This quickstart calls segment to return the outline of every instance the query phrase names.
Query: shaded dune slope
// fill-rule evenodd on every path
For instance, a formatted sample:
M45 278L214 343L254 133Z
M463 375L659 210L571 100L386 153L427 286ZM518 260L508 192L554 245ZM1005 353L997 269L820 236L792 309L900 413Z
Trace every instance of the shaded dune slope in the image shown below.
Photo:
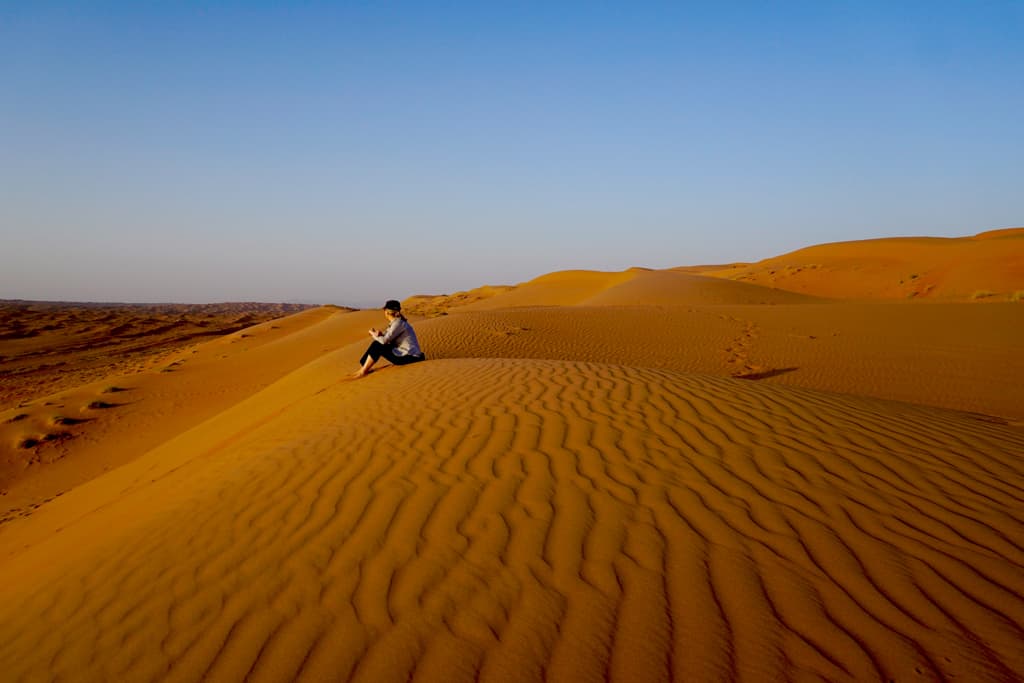
M305 370L267 390L243 412L231 411L119 471L116 485L101 478L72 492L21 528L60 527L7 562L0 592L0 665L7 679L177 680L540 681L784 680L1011 680L1024 668L1023 523L1012 511L1024 506L1024 436L1009 427L973 422L959 413L662 370L554 361L462 359L381 371L358 383L327 383ZM393 396L424 397L392 417Z

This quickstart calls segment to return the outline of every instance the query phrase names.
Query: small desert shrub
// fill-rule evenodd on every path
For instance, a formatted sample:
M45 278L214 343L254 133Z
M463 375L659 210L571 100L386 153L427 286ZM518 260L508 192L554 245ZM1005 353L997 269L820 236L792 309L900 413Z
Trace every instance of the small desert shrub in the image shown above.
M995 293L987 290L978 290L972 295L972 299L977 300L991 297L995 295Z
M1011 301L1016 302L1024 301L1024 290L1017 290L1011 294L1010 299Z

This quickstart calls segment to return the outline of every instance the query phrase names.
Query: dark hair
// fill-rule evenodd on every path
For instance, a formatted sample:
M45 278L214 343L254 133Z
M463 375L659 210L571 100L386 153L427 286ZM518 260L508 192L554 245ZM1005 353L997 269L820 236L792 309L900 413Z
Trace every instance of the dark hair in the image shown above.
M401 305L399 301L395 300L388 300L383 307L385 310L389 310L397 312L401 312Z

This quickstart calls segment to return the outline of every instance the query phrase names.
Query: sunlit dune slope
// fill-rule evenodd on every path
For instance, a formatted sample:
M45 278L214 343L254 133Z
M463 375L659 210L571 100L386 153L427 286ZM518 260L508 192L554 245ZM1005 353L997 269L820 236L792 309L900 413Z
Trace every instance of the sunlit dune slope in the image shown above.
M128 304L49 302L0 300L0 410L115 374L137 372L159 365L165 356L187 345L232 333L265 321L301 311L311 307L296 304L234 303L193 305L185 304Z
M1024 317L1019 304L972 305L968 303L896 306L876 303L841 303L820 305L731 306L588 306L461 312L416 324L427 354L433 358L498 357L581 360L705 373L939 406L1024 421Z
M517 285L487 286L450 295L423 295L406 298L405 307L415 314L433 316L452 311L475 311L544 306L599 305L777 304L820 302L824 299L973 301L1024 301L1024 228L1011 228L960 238L910 237L876 239L816 245L751 264L685 266L664 270L633 268L619 272L579 270L557 271Z
M582 270L559 271L547 274L516 286L506 292L459 307L459 310L490 310L500 308L543 306L562 306L578 304L609 288L630 280L647 271L642 269L633 269L621 272L609 272Z
M6 680L295 680L416 681L923 680L1007 681L1024 671L1024 543L1024 447L1021 431L942 410L671 371L558 361L457 359L383 370L355 383L335 380L361 350L355 344L315 362L131 464L76 489L0 534L0 553L8 557L0 587L0 667Z
M333 307L321 307L249 327L216 339L177 349L161 356L161 364L147 371L116 374L0 412L0 524L28 512L47 499L134 458L251 395L304 364L347 343L365 338L367 327L380 324L380 311L351 312Z
M972 237L954 238L914 237L877 239L816 245L752 264L739 264L705 274L719 277L818 296L851 299L915 299L973 301L1002 301L1024 299L1024 227L981 233Z
M450 296L412 296L404 302L406 309L414 313L430 316L449 311L477 311L513 308L585 305L594 306L617 305L762 304L795 303L813 303L821 299L795 293L676 270L655 270L634 268L620 272L576 270L554 272L514 286L498 287L484 287Z
M425 316L429 317L444 314L450 309L487 299L514 289L514 286L506 285L492 286L486 285L472 289L451 294L429 295L416 295L409 297L402 302L403 311L409 315Z
M654 306L695 305L784 304L815 303L823 301L819 298L776 289L670 270L637 273L629 279L613 285L578 303L589 306L640 305Z

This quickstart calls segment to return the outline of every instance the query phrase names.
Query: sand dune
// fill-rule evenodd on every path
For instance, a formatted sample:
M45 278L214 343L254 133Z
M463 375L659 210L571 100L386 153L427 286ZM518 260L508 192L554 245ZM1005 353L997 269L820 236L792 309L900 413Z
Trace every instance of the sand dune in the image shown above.
M1021 519L1024 437L1011 427L975 422L958 413L670 371L554 361L463 359L383 371L357 383L306 380L305 397L268 388L260 408L213 421L112 474L74 490L0 540L40 538L6 562L0 609L0 660L11 681L50 678L214 680L700 680L821 678L831 680L1011 680L1024 669ZM382 421L396 395L425 397L403 414ZM351 348L334 356L339 373L351 360Z
M655 270L633 268L622 272L611 272L576 270L551 273L518 285L497 287L489 286L451 295L409 297L403 303L404 309L415 314L430 317L456 311L460 312L542 307L583 305L592 306L629 305L753 304L810 303L821 302L821 298L740 282L736 282L679 270Z
M971 305L965 304L902 305L845 303L821 305L738 306L659 306L559 307L458 313L420 323L418 329L433 358L500 357L581 360L722 375L939 406L1024 421L1024 317L1018 304Z
M984 232L964 238L909 237L866 240L817 245L750 264L738 263L719 266L685 266L661 271L638 268L617 272L574 270L551 273L517 285L483 287L453 295L411 297L404 303L416 314L435 315L452 311L475 311L544 306L593 305L787 304L820 302L824 299L1000 302L1024 300L1024 227Z
M920 299L954 301L1003 301L1024 299L1024 227L980 233L972 237L954 238L890 238L828 244L809 247L753 264L738 264L716 271L707 271L705 275L714 276L823 297L851 299Z
M610 287L584 300L580 304L591 306L626 305L693 305L792 304L821 302L819 298L733 281L716 279L688 273L671 271L651 271L638 274L628 280Z
M46 396L0 412L0 526L37 508L40 504L81 483L129 461L187 429L215 415L316 358L365 335L365 329L378 322L379 314L349 313L344 309L324 307L255 325L206 343L158 348L150 360L135 372L112 374L104 379Z
M58 302L0 301L0 410L62 390L117 374L138 372L156 366L169 354L189 344L235 332L250 326L309 308L305 305L244 303L197 305L175 304L73 304Z
M561 306L578 304L612 287L630 280L648 271L641 269L633 269L621 272L610 272L579 270L561 271L544 275L487 298L476 301L459 307L459 310L492 310L502 308L546 306Z
M514 286L505 285L493 286L486 285L466 291L458 292L453 294L427 295L417 295L409 297L402 302L404 312L408 315L431 317L446 314L449 310L505 293L515 288Z
M1018 268L1021 231L998 231L960 240L903 240L818 246L795 254L810 264L780 276L789 261L620 272L564 271L516 284L407 300L429 362L348 379L381 312L319 308L260 324L249 310L223 320L235 330L225 336L182 339L192 326L153 313L132 321L115 311L92 315L82 334L131 346L158 338L142 365L106 365L84 339L39 320L6 318L5 357L17 344L70 370L58 388L0 413L0 680L323 681L1009 681L1024 680L1024 322L1019 303L992 301L1024 287ZM910 269L912 287L890 285L892 275ZM28 328L65 340L50 350ZM970 288L999 287L994 297L962 296Z

